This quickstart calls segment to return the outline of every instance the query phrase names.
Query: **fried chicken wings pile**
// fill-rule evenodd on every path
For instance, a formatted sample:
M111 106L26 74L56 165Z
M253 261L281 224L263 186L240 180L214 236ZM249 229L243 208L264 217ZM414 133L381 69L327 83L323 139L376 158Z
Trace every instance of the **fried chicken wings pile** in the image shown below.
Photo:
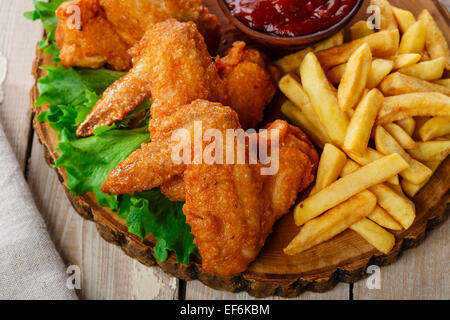
M208 52L204 39L193 22L185 23L170 19L153 26L129 52L133 58L133 66L127 74L107 89L101 99L77 130L79 137L89 136L97 126L111 124L123 118L138 105L148 98L152 99L151 117L149 126L152 142L145 143L111 171L102 187L102 192L116 194L130 194L159 187L163 193L173 201L185 201L183 209L202 257L202 267L207 272L223 276L232 276L243 272L258 254L277 219L287 213L296 200L298 193L312 182L318 161L318 154L307 137L300 129L290 126L284 121L278 120L268 126L266 134L254 134L259 144L273 146L279 156L279 169L274 175L261 175L261 168L268 165L257 162L251 164L248 160L252 151L247 140L243 142L235 137L231 141L236 150L241 147L246 151L246 160L240 164L227 164L222 153L223 164L196 161L195 141L196 125L201 122L201 137L211 128L226 136L226 131L254 127L261 122L264 109L275 94L278 73L263 54L256 50L247 49L244 42L235 43L227 56L213 60ZM173 160L173 150L181 145L183 159L190 161L177 162ZM272 141L270 132L275 129L279 132L279 140ZM216 145L225 149L230 141L214 141ZM172 138L181 128L185 134L177 141ZM208 147L208 142L201 140L201 155Z
M220 27L217 17L209 13L208 9L203 5L201 0L71 0L63 3L56 12L59 21L56 34L57 43L61 51L60 55L61 63L66 67L76 66L81 67L98 68L106 64L117 70L128 70L131 66L131 57L127 50L139 41L150 28L157 23L172 18L182 21L192 21L196 23L200 31L205 38L211 53L215 53L220 39Z

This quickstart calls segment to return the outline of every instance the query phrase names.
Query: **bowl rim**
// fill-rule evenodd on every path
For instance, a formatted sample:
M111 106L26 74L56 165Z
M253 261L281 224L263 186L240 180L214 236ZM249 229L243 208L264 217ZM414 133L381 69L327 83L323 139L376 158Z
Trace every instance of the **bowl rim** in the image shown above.
M238 29L247 34L254 37L261 38L268 41L289 42L295 43L297 39L298 43L304 43L305 41L310 39L313 40L325 35L334 30L339 30L343 28L357 13L361 8L365 0L357 0L356 4L348 14L337 23L330 26L325 29L303 35L295 36L282 36L272 33L265 31L256 30L251 28L234 16L231 12L224 0L217 0L220 7L226 16Z

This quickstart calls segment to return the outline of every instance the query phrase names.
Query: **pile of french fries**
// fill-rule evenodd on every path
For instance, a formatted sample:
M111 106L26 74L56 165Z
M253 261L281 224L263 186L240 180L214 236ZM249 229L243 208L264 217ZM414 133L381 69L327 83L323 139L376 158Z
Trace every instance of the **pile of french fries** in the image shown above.
M415 205L410 199L427 183L433 174L450 153L450 79L442 78L450 68L450 51L444 35L429 12L425 9L416 19L411 12L391 6L387 0L372 0L370 4L380 6L381 18L380 30L372 30L366 21L360 21L351 27L352 42L344 43L343 32L314 46L284 57L275 62L284 75L278 85L287 98L281 111L295 124L302 128L323 151L318 168L316 183L308 198L297 205L294 212L296 226L301 226L300 232L283 251L290 255L297 254L332 238L349 228L355 231L381 252L389 253L395 245L395 237L389 230L407 230L415 221Z

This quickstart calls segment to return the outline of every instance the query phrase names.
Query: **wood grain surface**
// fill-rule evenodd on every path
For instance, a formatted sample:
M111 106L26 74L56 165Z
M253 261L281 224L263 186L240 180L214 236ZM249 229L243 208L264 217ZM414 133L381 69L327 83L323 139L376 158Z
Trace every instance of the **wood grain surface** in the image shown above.
M42 155L43 149L37 142L36 138L30 140L30 118L27 113L28 104L20 99L28 99L27 91L32 80L28 74L33 60L35 43L42 37L42 30L37 28L39 24L26 21L22 18L22 12L31 9L31 1L23 0L10 1L0 0L0 26L9 33L0 39L0 49L9 61L9 73L5 87L6 99L1 108L1 119L10 140L23 167L28 163L26 174L36 200L48 224L49 230L67 264L78 264L83 272L83 286L79 296L86 298L157 298L170 299L180 297L190 299L244 299L249 297L246 293L235 294L220 292L208 288L197 282L181 283L169 278L157 268L147 268L124 255L119 248L111 245L100 239L95 229L95 224L82 220L73 210L54 172L48 168ZM352 292L347 284L342 284L324 294L303 294L300 298L360 299L369 298L438 298L445 299L449 298L448 279L448 224L432 232L431 238L419 248L409 251L396 264L382 269L382 290L366 290L364 281L357 283ZM426 2L431 5L432 1L410 1L416 4L419 11ZM17 40L23 33L28 41ZM429 261L434 261L430 266Z

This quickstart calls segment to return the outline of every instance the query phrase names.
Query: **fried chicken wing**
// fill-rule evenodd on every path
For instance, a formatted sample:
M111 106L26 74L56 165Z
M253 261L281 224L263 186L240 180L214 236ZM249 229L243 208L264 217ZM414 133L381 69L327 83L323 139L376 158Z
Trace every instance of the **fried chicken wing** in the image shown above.
M280 75L278 69L272 65L266 56L259 51L254 49L247 49L244 41L234 42L233 47L225 57L221 58L216 58L216 64L221 78L225 80L230 103L239 115L243 129L254 128L262 121L264 109L270 102L275 94L277 89L277 85Z
M184 174L186 195L186 202L183 208L187 223L192 227L192 232L202 258L202 267L205 271L222 276L232 276L243 272L256 257L272 230L274 223L293 206L299 192L305 189L313 180L314 174L318 161L318 155L311 143L299 129L290 126L284 121L277 121L269 126L268 130L280 130L278 145L279 163L279 168L276 174L269 176L262 176L259 171L260 165L239 164L235 165L202 164L198 165L188 165Z
M107 63L117 70L128 70L131 66L131 59L127 52L130 46L125 43L119 35L114 27L107 19L99 4L98 0L75 0L62 3L60 7L56 10L56 15L59 20L56 33L56 38L57 44L60 49L60 59L62 64L66 67L76 66L80 67L99 68ZM79 26L74 18L75 8L79 8L80 16Z
M220 38L220 28L217 17L209 13L208 9L203 5L201 0L163 0L159 1L151 0L73 0L62 3L56 12L59 20L57 31L57 43L61 51L60 57L63 65L67 67L75 66L82 67L98 68L107 63L117 70L128 70L131 65L131 57L126 51L140 40L147 30L157 23L171 18L175 18L180 21L193 21L198 25L200 32L204 35L209 48L213 54L217 48ZM73 27L78 13L76 8L79 8L80 18L80 26Z
M110 125L124 117L147 98L152 97L152 117L157 118L167 107L168 111L172 106L179 106L190 103L196 99L204 99L212 101L227 101L227 97L225 87L208 52L204 41L193 22L183 23L171 19L156 25L148 31L141 41L130 50L133 56L133 68L125 75L108 88L89 114L83 123L78 126L77 135L83 137L91 135L96 127L103 125Z
M185 171L185 164L175 164L172 158L172 150L181 144L187 143L193 148L194 130L195 122L201 122L203 132L209 129L225 130L230 128L233 129L240 127L237 114L230 108L217 103L213 103L203 100L196 100L191 105L177 106L166 110L167 115L158 119L158 125L157 129L160 133L149 143L143 144L141 148L137 150L108 174L107 179L102 187L102 191L106 193L121 194L131 194L137 191L144 191L160 186L165 183L169 183L167 187L169 191L173 186L171 181L174 177L179 176ZM186 135L189 139L185 141L176 141L172 142L171 137L174 132L179 129L185 129ZM177 186L176 189L183 188L183 186ZM194 157L194 150L190 153Z

